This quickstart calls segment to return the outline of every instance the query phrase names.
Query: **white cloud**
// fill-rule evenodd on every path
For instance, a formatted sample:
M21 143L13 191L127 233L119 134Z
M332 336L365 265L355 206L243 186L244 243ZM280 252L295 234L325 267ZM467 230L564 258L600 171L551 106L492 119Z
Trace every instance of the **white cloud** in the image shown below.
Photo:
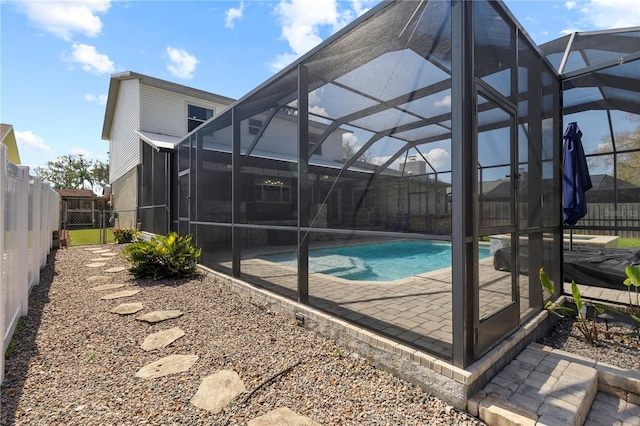
M43 138L38 136L34 135L32 131L21 132L19 131L15 131L16 141L20 148L31 149L42 152L50 152L52 151L51 147L45 144Z
M579 31L585 31L640 26L640 7L638 7L637 0L586 0L588 1L576 2L571 1L565 3L565 7L570 10L575 14L575 18L572 23L573 27L562 30L560 33L564 35Z
M577 28L569 28L567 29L561 30L560 33L562 35L567 35L576 32L580 32L584 30Z
M450 95L446 95L440 100L436 102L435 101L435 106L440 107L451 107L451 97Z
M565 3L565 8L569 10L571 10L575 8L576 6L576 2L574 1L568 1L566 2Z
M276 55L275 59L271 61L268 65L270 70L274 73L284 68L291 63L297 59L300 55L293 53L284 53Z
M321 31L328 28L333 33L367 10L363 5L371 3L371 0L352 0L350 9L343 9L344 4L334 0L280 0L275 9L275 13L282 28L281 38L287 41L292 52L277 55L275 59L269 64L272 72L281 69L314 47L322 41Z
M107 99L108 96L103 94L104 95L98 95L98 96L91 94L86 94L84 99L90 102L95 103L99 105L106 105Z
M110 7L112 0L75 0L73 1L21 1L20 6L27 15L28 19L32 25L55 35L65 40L70 40L75 33L82 34L86 36L95 37L101 32L103 24L98 14L106 13Z
M640 25L640 9L637 0L590 0L580 4L580 10L584 21L597 29L621 28Z
M243 15L244 6L244 2L241 2L239 8L231 8L227 10L226 14L225 23L225 27L232 29L236 20L241 19Z
M361 0L350 0L352 4L352 8L356 16L360 16L365 13L370 9L364 5L369 3L370 5L371 1Z
M441 148L435 148L427 152L426 157L430 164L436 169L437 169L447 164L450 158L449 153L445 150Z
M94 46L78 43L72 43L72 52L70 57L66 58L67 60L81 64L83 70L94 73L99 75L104 74L113 73L115 69L113 61L111 61L107 55L99 53Z
M196 68L196 66L199 62L195 56L191 55L183 49L171 47L167 47L166 51L170 62L167 66L167 69L175 76L179 78L188 79L192 79Z
M350 145L354 145L357 144L358 138L355 134L348 132L350 133L343 133L342 136L342 142Z

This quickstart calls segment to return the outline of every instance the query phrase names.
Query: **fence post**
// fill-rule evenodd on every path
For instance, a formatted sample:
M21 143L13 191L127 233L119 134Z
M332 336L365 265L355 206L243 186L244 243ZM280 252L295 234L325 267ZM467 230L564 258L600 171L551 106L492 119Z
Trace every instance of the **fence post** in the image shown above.
M107 216L107 210L102 210L102 227L101 232L102 240L102 244L106 244L106 240Z
M41 216L41 200L42 184L39 177L33 177L33 188L32 221L31 237L32 245L31 251L32 259L32 263L31 278L29 283L29 287L39 284L40 268L41 264L40 259L42 232L40 220Z
M18 193L17 212L28 212L29 176L29 167L25 166L18 166L19 171L18 176ZM18 213L17 218L18 225L16 235L19 239L17 254L17 259L21 259L25 263L28 258L28 243L27 238L29 230L28 227L28 214ZM29 283L27 267L22 267L17 270L19 298L21 307L21 316L27 315L28 311L28 305Z
M7 191L6 150L6 146L0 142L0 224L1 228L0 241L0 340L2 352L0 355L0 383L3 383L4 373L4 352L6 331L5 328L5 317L7 309L7 301L5 298L5 289L9 284L9 282L5 282L4 278L7 265L5 265L5 237L7 232L5 218L5 199L7 195Z

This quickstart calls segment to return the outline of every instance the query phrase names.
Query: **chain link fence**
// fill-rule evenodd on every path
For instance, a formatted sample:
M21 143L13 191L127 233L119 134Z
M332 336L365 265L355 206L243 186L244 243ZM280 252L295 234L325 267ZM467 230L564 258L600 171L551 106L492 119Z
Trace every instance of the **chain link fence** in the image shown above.
M68 231L69 245L85 245L104 244L114 242L112 229L114 225L116 213L112 210L78 209L71 209L65 211L62 218L61 229Z

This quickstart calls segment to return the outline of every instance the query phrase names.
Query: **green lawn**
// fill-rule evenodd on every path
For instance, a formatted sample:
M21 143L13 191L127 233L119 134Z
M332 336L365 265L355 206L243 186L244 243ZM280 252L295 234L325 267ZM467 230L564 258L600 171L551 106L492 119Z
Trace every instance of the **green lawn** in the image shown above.
M69 230L69 246L92 245L99 244L102 231L101 229L83 229L79 230ZM106 235L107 243L115 243L114 235L111 229L106 229Z
M640 238L621 238L619 239L618 240L618 247L640 247Z

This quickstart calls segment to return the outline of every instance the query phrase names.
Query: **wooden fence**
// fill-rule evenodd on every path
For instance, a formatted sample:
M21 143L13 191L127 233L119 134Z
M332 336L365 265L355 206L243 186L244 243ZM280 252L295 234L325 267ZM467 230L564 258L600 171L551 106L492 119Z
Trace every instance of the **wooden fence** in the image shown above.
M592 203L587 205L587 215L576 223L576 233L587 235L616 235L622 238L640 238L640 231L632 228L640 229L640 199L637 203L618 203L616 207L615 203ZM510 204L502 202L483 202L480 217L480 224L486 226L504 225L510 223ZM523 203L520 210L520 227L526 227L526 204ZM599 228L617 227L618 231L603 229L579 229L584 226ZM542 214L548 215L549 211Z

